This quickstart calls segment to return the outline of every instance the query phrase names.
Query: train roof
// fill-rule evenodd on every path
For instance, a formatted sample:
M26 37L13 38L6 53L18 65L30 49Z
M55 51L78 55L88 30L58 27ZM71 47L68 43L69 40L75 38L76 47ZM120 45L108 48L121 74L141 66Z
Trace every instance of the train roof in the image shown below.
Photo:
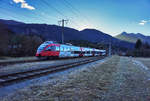
M59 44L57 42L53 41L45 41L44 44Z
M46 41L40 46L45 46L51 44L59 44L65 46L69 46L73 48L81 48L79 47L81 46L75 46L69 43L62 44L58 43L55 41ZM106 50L97 49L95 48L85 47L81 47L84 51L85 50L95 50L96 51L105 52Z

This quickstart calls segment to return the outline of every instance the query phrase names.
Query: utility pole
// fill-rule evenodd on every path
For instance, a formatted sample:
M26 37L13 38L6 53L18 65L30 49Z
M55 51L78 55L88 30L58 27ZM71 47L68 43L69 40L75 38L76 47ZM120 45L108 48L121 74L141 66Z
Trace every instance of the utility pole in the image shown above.
M68 20L65 20L63 19L57 22L60 24L62 24L62 45L64 42L64 28L65 22L67 25Z
M108 55L111 56L111 41L109 44L109 51Z

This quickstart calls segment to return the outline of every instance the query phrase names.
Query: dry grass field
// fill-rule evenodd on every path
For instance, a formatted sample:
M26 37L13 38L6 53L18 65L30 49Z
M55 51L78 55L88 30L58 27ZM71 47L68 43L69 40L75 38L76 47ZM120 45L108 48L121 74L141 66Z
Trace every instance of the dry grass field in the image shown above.
M70 73L68 76L69 79L59 82L59 80L58 81L58 82L54 84L50 82L33 85L29 87L22 89L21 89L16 92L0 100L5 101L21 101L19 100L26 101L150 101L150 74L149 70L144 70L146 69L139 67L141 66L135 63L134 64L133 58L114 56L110 57L112 58L107 59L107 61L93 65L89 65L90 68L84 69L79 72L75 73ZM59 78L61 81L62 77Z

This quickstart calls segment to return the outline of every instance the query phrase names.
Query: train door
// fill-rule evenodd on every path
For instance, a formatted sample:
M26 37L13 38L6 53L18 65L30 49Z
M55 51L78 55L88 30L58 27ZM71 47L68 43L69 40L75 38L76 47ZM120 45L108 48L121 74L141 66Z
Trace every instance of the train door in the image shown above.
M70 57L71 55L70 47L68 46L66 46L65 49L65 55L66 57Z
M61 44L60 49L59 57L65 57L64 50L64 46L62 45Z
M65 45L64 50L64 57L68 57L67 54L68 56L67 51L67 47Z
M61 45L60 48L60 52L59 57L70 57L71 55L70 49L69 46L65 45Z

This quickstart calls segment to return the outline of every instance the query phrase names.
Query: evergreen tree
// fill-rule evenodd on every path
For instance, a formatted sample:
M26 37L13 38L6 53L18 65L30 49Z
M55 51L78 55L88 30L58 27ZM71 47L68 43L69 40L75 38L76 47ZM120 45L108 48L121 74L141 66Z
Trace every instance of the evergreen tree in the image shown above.
M142 45L142 42L139 38L136 42L135 47L135 49L141 49Z
M145 42L143 46L145 50L146 49L150 49L150 46L148 42Z

